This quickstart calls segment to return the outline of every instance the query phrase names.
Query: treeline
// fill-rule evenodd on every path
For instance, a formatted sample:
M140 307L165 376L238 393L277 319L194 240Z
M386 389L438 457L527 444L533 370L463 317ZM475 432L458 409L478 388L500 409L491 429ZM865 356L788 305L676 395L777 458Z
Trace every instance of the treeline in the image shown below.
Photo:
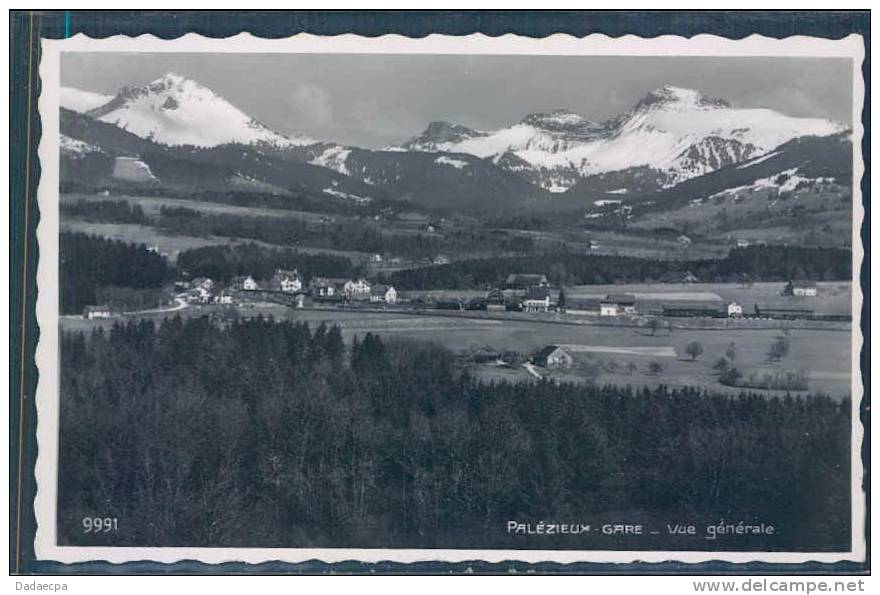
M826 281L851 279L852 254L849 250L837 248L815 248L784 246L752 246L743 248L735 248L724 258L683 261L654 260L630 257L560 253L518 257L503 257L463 260L446 265L398 271L391 276L395 287L406 290L427 289L471 289L499 286L512 272L543 273L556 285L580 285L622 283L637 283L662 280L667 276L690 271L702 282L785 281L790 279Z
M482 383L456 371L451 352L431 344L386 340L370 334L346 348L339 329L257 318L220 328L204 318L170 319L157 326L147 320L89 334L65 333L62 337L58 542L63 545L325 547L596 547L581 536L518 536L507 533L508 522L590 522L612 513L617 521L650 515L660 525L682 521L769 523L777 528L776 535L711 541L698 537L678 544L686 548L822 551L849 547L850 404L815 395L805 398L730 397L693 389L642 389L550 383ZM83 534L82 518L117 517L119 530L104 534ZM658 547L644 540L604 542L604 548Z
M361 221L352 221L312 223L302 219L221 214L204 214L199 217L164 214L156 220L156 226L170 233L183 235L204 236L214 235L258 240L276 245L296 247L305 245L321 248L372 253L392 253L418 257L436 254L439 249L438 238L422 234L404 235L385 234Z
M148 220L141 206L137 204L133 205L126 201L106 200L95 201L81 199L74 203L68 202L62 202L60 206L61 215L65 217L80 218L95 222L112 223L146 224Z
M265 279L271 277L277 269L297 269L307 283L313 276L332 277L358 277L365 273L363 265L355 264L348 258L330 255L313 255L290 250L270 248L251 243L244 244L202 247L183 251L178 255L177 266L181 273L186 273L190 278L201 277L208 277L216 281L226 282L235 276L250 275L257 279Z
M172 270L164 257L148 249L142 244L132 244L85 234L64 232L60 234L60 308L62 314L80 314L85 306L97 304L101 288L110 286L136 289L157 288L172 278Z

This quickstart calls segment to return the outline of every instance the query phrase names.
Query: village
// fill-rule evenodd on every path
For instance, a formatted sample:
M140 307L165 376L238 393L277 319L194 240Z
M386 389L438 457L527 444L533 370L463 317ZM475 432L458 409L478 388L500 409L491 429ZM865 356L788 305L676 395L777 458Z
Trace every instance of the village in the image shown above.
M278 270L269 278L259 280L249 275L235 276L226 283L202 277L174 282L172 304L151 312L164 317L179 312L187 316L204 316L221 327L237 320L263 315L340 325L349 338L361 332L387 333L435 340L457 352L462 367L471 367L481 376L498 379L595 380L601 372L605 377L620 375L627 381L657 382L676 373L677 360L694 362L711 345L707 338L690 338L701 329L721 330L710 338L721 356L727 343L738 343L741 353L754 341L771 342L776 333L808 328L821 332L849 326L850 317L837 311L826 313L805 305L815 301L822 307L828 304L820 284L807 282L766 283L759 289L766 301L746 304L733 299L707 299L706 287L693 281L653 285L651 293L637 287L598 295L588 287L553 287L542 273L510 273L502 286L483 291L451 291L433 292L399 291L392 285L361 278L304 277L297 270ZM146 313L118 312L107 305L86 307L82 318L96 322L135 317ZM705 359L699 366L714 366L714 381L724 381L717 361ZM754 354L758 368L767 367L756 347ZM674 329L679 346L669 345ZM696 369L692 366L685 371L690 379ZM724 366L733 366L728 352ZM516 339L527 331L528 340ZM796 374L777 370L772 374ZM795 377L803 385L802 372Z

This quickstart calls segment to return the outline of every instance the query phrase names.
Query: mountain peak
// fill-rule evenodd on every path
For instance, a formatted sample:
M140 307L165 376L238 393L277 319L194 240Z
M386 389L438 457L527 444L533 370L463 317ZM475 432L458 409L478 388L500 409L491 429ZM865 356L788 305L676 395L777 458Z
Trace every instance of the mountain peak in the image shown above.
M448 143L455 143L474 138L485 136L485 133L470 128L462 125L441 121L432 121L421 134L404 144L404 148L416 150L431 150L439 144Z
M209 88L172 71L144 85L126 87L108 103L89 112L91 116L102 121L114 124L136 135L166 145L191 145L205 147L236 143L249 145L266 144L278 147L312 144L313 140L303 137L290 138L269 129L246 114Z
M530 114L523 119L521 123L545 130L555 132L567 132L582 133L587 132L596 127L597 124L584 116L575 112L565 109L557 109L549 112L540 112Z
M657 107L702 108L729 108L730 104L722 99L710 97L700 91L671 85L664 85L649 92L636 106L635 110Z

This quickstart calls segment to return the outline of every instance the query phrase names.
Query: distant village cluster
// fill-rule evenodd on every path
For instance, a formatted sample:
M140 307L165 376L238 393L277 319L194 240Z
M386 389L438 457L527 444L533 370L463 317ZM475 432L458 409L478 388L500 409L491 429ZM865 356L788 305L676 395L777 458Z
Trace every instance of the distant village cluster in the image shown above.
M430 298L417 295L401 295L393 285L372 282L364 278L341 278L313 277L307 282L297 270L278 270L270 279L258 280L249 275L237 276L224 284L205 277L174 283L177 300L181 307L214 305L236 307L246 303L263 302L277 303L296 308L347 307L364 309L393 307L461 311L548 313L576 316L617 317L651 316L681 318L757 318L803 320L828 318L806 308L763 307L756 303L750 310L733 301L722 304L703 304L696 302L640 305L634 293L611 293L602 298L583 298L566 296L564 288L552 288L545 274L510 273L502 286L491 289L482 297L463 298L451 297ZM781 296L815 297L818 291L816 283L791 281L781 288ZM83 313L85 318L108 318L116 315L108 305L88 306ZM693 283L693 274L679 273L678 283Z

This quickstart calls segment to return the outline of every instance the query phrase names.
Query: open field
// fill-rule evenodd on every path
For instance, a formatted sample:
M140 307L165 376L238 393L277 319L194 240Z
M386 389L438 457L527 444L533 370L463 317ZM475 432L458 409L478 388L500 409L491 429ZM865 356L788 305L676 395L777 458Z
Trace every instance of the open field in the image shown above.
M714 283L672 284L654 283L574 286L565 288L567 297L590 298L603 298L610 293L630 293L635 295L639 309L643 311L642 302L653 302L657 303L694 301L726 303L733 300L751 310L756 303L763 307L804 308L827 314L852 314L851 282L843 282L818 282L818 295L814 297L793 297L780 295L785 283L777 282L760 282L747 286L737 283Z
M154 216L159 215L162 207L178 208L183 207L207 214L222 214L244 216L277 217L319 222L328 219L345 219L345 217L324 215L317 213L284 209L276 209L235 205L204 200L120 194L111 194L107 195L97 194L66 193L61 195L61 202L74 203L81 200L92 201L122 201L141 206L145 214Z
M369 255L361 252L345 251L305 246L282 246L251 239L222 236L191 236L170 234L154 227L136 224L106 223L89 222L76 219L64 219L61 224L61 232L80 232L135 244L153 245L166 254L171 262L176 261L179 252L205 246L247 244L251 243L270 248L295 250L305 254L324 254L344 257L356 262L365 261Z

